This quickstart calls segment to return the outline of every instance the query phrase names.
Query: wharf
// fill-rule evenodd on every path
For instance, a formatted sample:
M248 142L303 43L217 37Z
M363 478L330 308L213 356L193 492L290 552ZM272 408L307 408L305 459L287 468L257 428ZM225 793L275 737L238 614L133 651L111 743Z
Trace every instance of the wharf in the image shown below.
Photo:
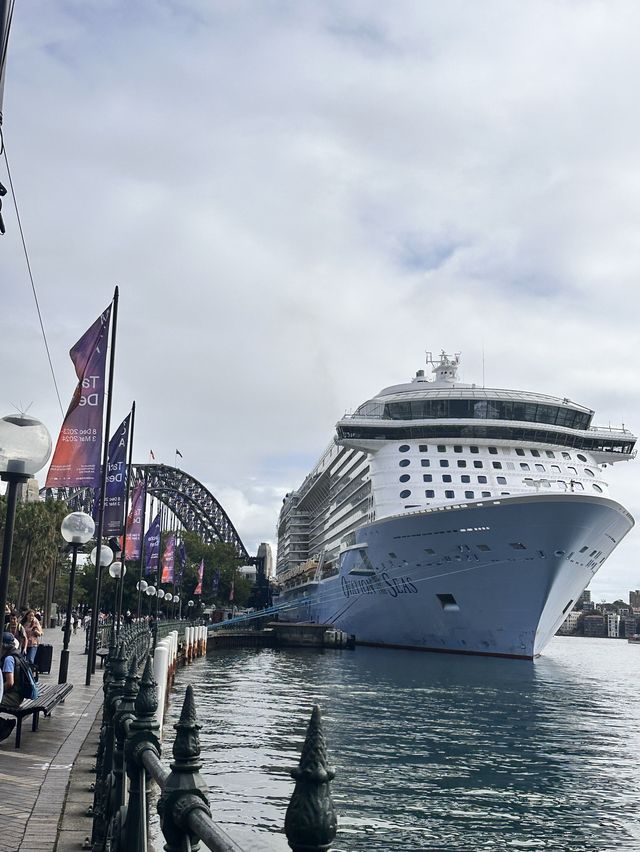
M243 630L238 628L209 630L207 646L209 650L213 648L278 648L354 648L356 638L337 629L333 626L325 624L292 622L272 622L257 630Z
M86 807L92 800L92 793L83 794L80 801L74 803L70 790L71 770L102 706L102 673L98 668L89 688L85 686L86 658L84 654L85 632L80 629L76 636L71 635L68 680L74 687L64 703L56 706L49 718L41 718L38 731L32 733L30 717L24 720L21 748L15 749L15 732L0 743L0 784L2 788L0 799L0 852L64 852L80 849L84 839L91 831L91 819L85 816ZM59 663L63 637L61 629L46 629L42 642L54 645L52 673L40 675L42 684L57 684ZM87 771L83 778L83 789L87 790L95 777ZM66 803L64 826L60 820Z

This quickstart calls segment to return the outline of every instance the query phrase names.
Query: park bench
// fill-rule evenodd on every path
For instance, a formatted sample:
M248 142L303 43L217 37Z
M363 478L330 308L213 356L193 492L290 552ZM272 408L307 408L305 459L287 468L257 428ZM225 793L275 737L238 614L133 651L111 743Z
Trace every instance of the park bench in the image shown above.
M12 709L2 710L3 713L17 717L15 748L19 748L21 743L22 720L29 715L33 715L32 726L32 731L37 732L40 714L44 712L44 716L49 716L55 706L63 701L73 688L73 684L66 684L39 686L40 693L37 699L25 700L18 706Z
M105 658L109 656L109 648L105 647L99 647L96 651L96 655L100 660L100 666L101 670L104 666Z

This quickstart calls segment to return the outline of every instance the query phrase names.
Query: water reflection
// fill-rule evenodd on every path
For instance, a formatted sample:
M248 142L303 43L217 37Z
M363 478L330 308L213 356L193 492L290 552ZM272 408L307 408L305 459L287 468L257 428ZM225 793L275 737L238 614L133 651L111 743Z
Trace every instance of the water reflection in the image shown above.
M281 832L292 784L288 770L296 764L312 704L318 703L322 710L331 758L338 773L333 787L340 827L336 847L351 852L402 850L538 849L597 850L638 848L637 768L640 722L633 676L640 648L611 640L555 639L545 657L533 663L517 661L359 648L354 652L249 651L219 652L179 673L176 686L182 691L187 680L193 683L197 697L205 770L217 819L241 845L283 852L289 848ZM171 716L179 713L178 701L172 701Z

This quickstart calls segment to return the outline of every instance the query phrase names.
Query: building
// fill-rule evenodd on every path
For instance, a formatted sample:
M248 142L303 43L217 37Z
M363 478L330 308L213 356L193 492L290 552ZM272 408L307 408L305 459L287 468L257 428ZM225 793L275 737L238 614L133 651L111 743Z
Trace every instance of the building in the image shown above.
M602 614L587 614L583 616L584 633L585 637L605 637L607 634L607 628L605 618Z
M623 635L627 638L631 636L636 635L638 631L638 618L632 615L630 616L625 616L622 620L622 625Z
M640 610L640 590L629 591L629 601L630 607L634 610Z
M590 590L584 590L579 597L575 605L575 609L593 609L592 603L591 594Z
M581 617L581 613L574 609L568 613L567 617L564 622L560 627L557 632L558 635L575 635L578 631L578 624Z
M620 638L620 624L621 620L619 614L609 612L606 616L607 637L612 638Z
M273 577L274 571L274 565L273 552L270 544L266 542L262 542L259 546L257 552L257 559L262 560L264 568L264 574L267 579Z

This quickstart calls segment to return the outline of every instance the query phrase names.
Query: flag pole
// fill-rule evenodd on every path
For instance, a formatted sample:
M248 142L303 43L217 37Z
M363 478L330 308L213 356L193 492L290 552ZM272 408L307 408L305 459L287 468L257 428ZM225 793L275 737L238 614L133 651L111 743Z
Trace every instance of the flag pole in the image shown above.
M147 489L147 485L148 479L145 479L144 494L144 498L142 507L141 530L140 555L139 566L139 584L143 577L145 554L145 539L146 505L148 496ZM138 593L137 618L140 619L141 615L141 600L142 592L138 584ZM151 498L151 516L153 519L153 498Z
M96 536L97 550L97 564L95 568L96 575L90 628L89 649L87 663L85 685L91 686L91 676L95 671L95 658L100 594L102 573L101 562L101 550L104 521L104 508L106 492L106 485L112 397L113 393L113 384L119 291L117 285L114 292L111 331L111 344L105 425L103 438L104 442L103 461L101 474L100 503Z
M124 580L126 569L126 555L127 525L126 520L128 516L129 496L131 483L132 461L133 444L135 421L135 412L136 404L134 400L131 409L131 414L129 434L128 460L127 479L125 491L124 522L123 526L122 547L122 565L121 574L116 604L116 611L121 617L122 609ZM119 623L120 619L118 618L116 626L116 640L119 635Z

